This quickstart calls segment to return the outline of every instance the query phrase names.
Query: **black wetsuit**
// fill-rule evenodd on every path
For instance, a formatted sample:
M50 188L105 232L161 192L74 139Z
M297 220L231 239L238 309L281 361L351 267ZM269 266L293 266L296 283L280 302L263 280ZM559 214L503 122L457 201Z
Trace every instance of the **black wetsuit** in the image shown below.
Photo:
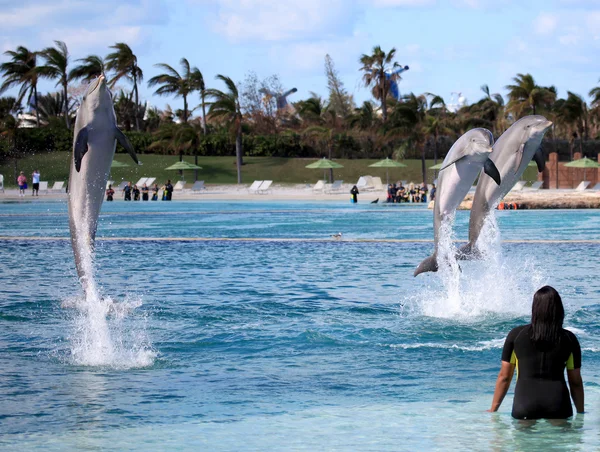
M570 370L581 368L581 351L579 343L574 334L564 329L557 344L542 344L536 345L531 339L532 328L530 324L515 328L509 333L505 342L502 354L502 360L516 365L517 373L517 378L512 411L512 417L519 419L564 419L573 415L569 391L566 384L564 376L565 367Z

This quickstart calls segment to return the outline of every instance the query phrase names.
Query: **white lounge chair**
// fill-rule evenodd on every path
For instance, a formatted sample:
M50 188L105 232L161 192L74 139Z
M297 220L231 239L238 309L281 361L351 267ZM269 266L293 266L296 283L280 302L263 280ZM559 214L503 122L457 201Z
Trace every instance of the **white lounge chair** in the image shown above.
M600 182L598 183L594 186L594 187L589 190L593 191L600 191Z
M543 185L543 181L537 181L533 183L530 188L531 190L535 191L539 190L542 186Z
M64 181L55 181L55 183L53 185L49 190L49 191L56 192L62 192L64 185Z
M4 176L0 174L0 190L4 193L5 189L4 191Z
M39 192L43 192L47 194L48 192L48 181L40 181L39 184Z
M313 192L323 192L326 184L324 180L319 180L312 188Z
M271 189L270 188L273 182L272 180L265 180L259 187L256 191L260 194L265 194L269 191L271 191Z
M193 192L201 192L201 191L206 189L205 185L203 180L201 181L197 181L192 185L191 190Z
M112 180L108 180L106 184L106 187L104 188L108 189L108 187L113 185L114 183L114 181Z
M582 181L576 188L575 190L578 191L584 191L590 184L590 182L588 181Z
M344 180L337 180L332 184L327 184L325 187L324 192L329 194L336 193L340 192L342 187L343 181Z
M136 184L133 184L138 186L138 188L142 186L142 185L147 182L145 181L149 178L144 177L140 178Z
M174 187L174 191L181 191L185 188L186 182L184 181L177 181L177 182Z
M262 180L255 180L248 189L248 192L251 193L258 193L258 190L264 181Z
M155 182L156 178L152 177L151 178L147 178L145 182L145 184L149 187Z
M359 190L367 191L373 189L373 178L370 176L361 176L358 181L356 185Z
M521 180L517 182L516 183L511 190L512 191L522 191L526 184L526 181Z
M381 178L379 177L373 177L372 179L373 183L373 187L374 191L383 191L384 189Z

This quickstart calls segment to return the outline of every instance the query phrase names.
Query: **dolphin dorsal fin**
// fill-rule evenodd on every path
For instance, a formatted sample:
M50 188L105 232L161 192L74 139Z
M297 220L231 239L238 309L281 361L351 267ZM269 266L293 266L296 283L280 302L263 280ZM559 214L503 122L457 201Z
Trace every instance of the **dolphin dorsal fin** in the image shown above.
M73 147L73 153L76 172L80 172L82 160L88 149L88 131L87 127L82 127L84 128L80 129L75 139Z
M133 147L128 139L121 130L116 127L115 128L115 137L118 142L125 148L136 164L139 164L139 162L136 154L133 148Z

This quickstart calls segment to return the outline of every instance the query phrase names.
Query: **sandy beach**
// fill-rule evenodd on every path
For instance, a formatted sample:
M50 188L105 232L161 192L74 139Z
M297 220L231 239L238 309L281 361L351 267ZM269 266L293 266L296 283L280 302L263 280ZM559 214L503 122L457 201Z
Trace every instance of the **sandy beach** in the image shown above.
M350 202L350 194L351 184L344 184L340 190L334 193L314 192L311 186L303 184L287 185L274 185L265 193L257 193L249 192L249 183L240 185L207 185L205 189L199 192L193 192L188 189L173 192L173 200L221 200L228 201L233 200L256 201L299 201L338 202L345 201ZM520 191L513 191L506 196L504 201L517 204L519 208L534 209L600 208L600 192L588 190L584 191L577 191L570 189L532 190L526 188ZM7 189L4 193L0 193L0 200L17 200L30 201L40 199L66 199L66 192L56 192L40 193L39 197L32 197L30 189L24 197L20 197L17 189ZM362 190L358 196L359 203L368 203L378 199L380 203L386 202L386 191ZM473 197L472 191L466 197L460 208L465 209L470 209ZM123 200L122 194L117 192L114 201L119 202Z

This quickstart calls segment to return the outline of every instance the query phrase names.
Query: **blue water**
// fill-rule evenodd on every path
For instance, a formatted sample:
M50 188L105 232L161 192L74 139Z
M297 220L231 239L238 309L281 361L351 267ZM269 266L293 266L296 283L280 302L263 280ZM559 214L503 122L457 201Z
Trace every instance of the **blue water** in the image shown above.
M97 239L97 278L102 294L119 307L109 318L115 358L103 365L86 365L79 347L83 327L75 309L60 307L80 297L70 246L66 206L63 202L0 203L0 448L8 449L238 450L600 450L600 385L600 283L597 269L600 262L600 211L499 211L497 218L503 241L495 263L464 262L457 296L438 273L411 277L415 266L432 251L432 212L422 207L326 203L230 202L115 203L104 204ZM530 427L511 419L512 388L498 414L488 414L505 333L528 320L533 291L548 282L562 294L567 310L565 325L576 333L582 344L587 413L558 428L544 421ZM457 212L456 238L466 238L469 212ZM341 241L329 236L341 232Z

